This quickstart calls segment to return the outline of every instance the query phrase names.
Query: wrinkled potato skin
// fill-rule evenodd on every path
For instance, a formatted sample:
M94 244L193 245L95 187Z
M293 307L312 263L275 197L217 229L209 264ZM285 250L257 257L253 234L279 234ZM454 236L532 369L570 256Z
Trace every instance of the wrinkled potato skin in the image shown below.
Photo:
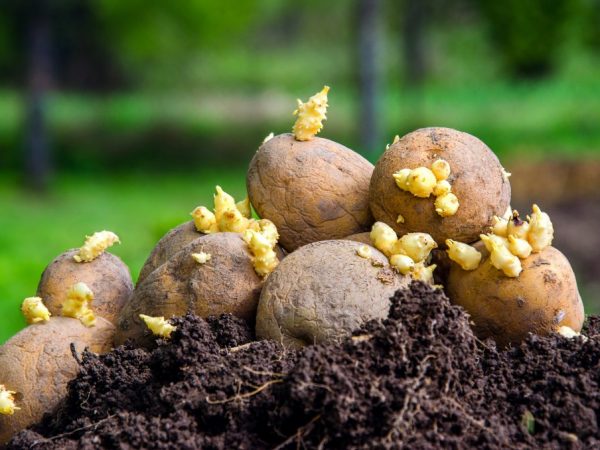
M97 317L102 317L111 322L116 323L118 315L123 306L129 298L133 290L133 284L128 267L116 256L108 252L103 253L91 262L78 263L73 260L73 256L77 253L79 249L72 249L56 257L47 267L42 274L37 290L37 296L41 297L53 316L60 316L62 308L68 289L77 282L85 282L95 295L92 304L92 308Z
M366 159L342 145L329 140L317 137L310 141L296 141L291 134L282 134L271 139L262 145L251 161L247 176L247 188L250 201L260 217L271 220L276 225L280 235L280 244L290 252L311 242L330 239L340 239L351 234L367 230L373 222L368 203L368 190L373 167Z
M118 321L115 342L118 346L130 337L136 344L149 346L153 341L139 315L162 316L169 318L192 312L202 317L224 313L231 313L253 324L263 281L256 273L251 262L251 255L246 244L239 233L222 232L203 236L190 243L168 261L150 274L142 283L138 284L130 300L123 309ZM211 254L211 259L203 265L198 264L190 255L201 251Z
M257 337L276 340L286 346L296 348L309 344L335 341L347 335L367 320L387 317L389 309L389 299L397 289L407 286L409 278L401 275L390 269L386 257L373 247L372 257L381 267L375 267L371 260L360 257L356 253L359 243L348 240L330 240L309 244L291 253L267 279L260 298L256 322Z
M93 352L102 353L109 351L114 331L114 325L101 318L97 320L96 326L88 328L75 319L62 317L53 317L48 322L28 326L0 347L0 384L4 384L9 390L17 391L16 398L17 406L21 408L11 416L0 415L0 446L6 443L16 433L40 420L44 413L51 412L66 395L67 383L77 375L78 365L71 353L70 344L74 343L78 353L82 352L86 346Z
M197 231L193 221L188 221L171 230L160 239L145 262L140 272L137 283L140 284L148 275L187 245L204 234Z
M465 308L474 323L474 330L480 338L493 337L500 346L519 343L526 338L529 332L544 335L556 330L558 326L568 326L577 331L581 330L584 319L584 311L582 302L578 292L574 273L566 257L555 248L549 247L521 261L523 269L518 278L510 278L491 265L489 254L480 241L474 246L484 254L479 268L473 271L464 271L455 263L451 264L446 287L448 295L452 302ZM564 320L557 322L560 311L564 312Z
M345 237L344 239L368 245L373 246L373 244L370 237L370 232L364 232L362 233L356 233Z
M496 156L483 142L469 134L446 128L423 128L410 133L388 148L376 164L370 184L370 206L375 219L387 223L401 236L409 232L425 232L430 234L440 247L444 247L445 240L449 238L466 243L471 243L479 240L479 234L486 232L494 215L502 216L509 205L511 191L509 182L504 179L501 166ZM443 218L435 210L434 205L435 197L420 198L398 188L392 175L397 171L404 168L414 169L420 166L430 167L433 162L440 158L445 160L450 164L451 172L448 180L452 187L452 191L458 198L460 205L455 215ZM404 224L396 222L399 213L405 218Z

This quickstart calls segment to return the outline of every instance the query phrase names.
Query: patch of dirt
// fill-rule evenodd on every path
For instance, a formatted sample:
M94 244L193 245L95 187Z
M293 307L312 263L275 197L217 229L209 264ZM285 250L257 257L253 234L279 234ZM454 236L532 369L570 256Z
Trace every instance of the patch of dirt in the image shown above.
M299 351L286 351L274 341L252 342L252 333L242 321L226 315L206 321L191 315L176 320L177 328L170 341L160 341L153 351L121 347L106 355L82 354L80 375L69 385L69 394L61 408L32 429L21 432L9 444L8 449L91 449L102 448L195 449L274 449L319 448L360 449L369 448L394 449L475 448L479 449L596 448L600 446L600 319L592 316L586 328L588 339L532 336L520 346L500 352L491 341L482 342L473 337L466 314L458 307L451 305L442 292L415 282L407 289L395 293L387 320L369 322L340 344L309 346Z

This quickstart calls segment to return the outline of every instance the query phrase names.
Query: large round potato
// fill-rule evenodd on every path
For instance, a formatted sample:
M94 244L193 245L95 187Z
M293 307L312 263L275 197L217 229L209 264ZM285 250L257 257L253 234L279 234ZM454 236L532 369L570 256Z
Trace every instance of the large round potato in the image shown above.
M309 244L288 255L268 278L261 294L256 321L256 332L258 337L272 339L291 347L300 347L308 344L334 341L348 334L367 320L387 317L390 303L389 299L397 289L407 286L410 278L397 273L390 268L386 257L375 248L371 248L371 258L363 258L357 254L357 250L362 244L348 240L329 240Z
M479 234L486 232L492 221L493 215L502 216L508 207L510 200L510 185L496 156L482 141L466 133L446 128L423 128L408 134L389 147L376 164L370 184L370 206L375 219L387 223L401 236L409 232L428 232L441 247L448 238L468 243L478 240ZM460 205L455 215L442 217L435 211L434 202L436 197L421 198L399 188L396 184L393 174L401 169L423 167L430 168L432 163L438 159L444 159L449 163L451 171L449 179L452 191L457 197ZM399 214L404 218L403 224L397 221Z
M262 278L255 272L252 262L252 256L247 245L238 233L223 232L202 236L186 246L148 276L142 283L138 284L130 300L123 309L118 321L115 342L121 344L130 338L140 345L148 345L153 341L139 315L140 314L170 318L192 312L202 317L224 313L231 313L254 324L257 305L263 283ZM201 252L211 254L210 260L203 264L196 262L190 255Z
M113 323L115 323L121 309L130 296L133 290L133 284L128 267L116 256L108 252L103 253L92 261L79 263L73 260L73 256L78 253L79 249L72 249L60 255L49 264L42 274L37 290L37 296L41 297L44 303L54 316L59 316L68 291L75 283L83 282L94 292L94 300L91 306L97 316L102 317Z
M583 305L578 291L574 273L566 257L555 248L549 247L521 261L523 271L515 278L505 276L503 272L491 265L488 252L480 242L475 246L483 255L482 262L476 270L466 272L457 264L451 261L446 288L448 295L452 302L465 308L474 323L474 330L480 338L493 337L500 346L522 341L530 332L543 335L555 331L561 326L567 326L578 332L581 328L584 320Z
M16 433L40 420L44 414L52 411L65 396L68 382L75 377L78 371L78 364L71 352L70 344L74 344L77 352L82 352L87 346L92 352L102 353L110 350L115 326L100 317L94 327L88 328L81 324L79 320L65 317L53 317L47 322L28 326L0 347L0 384L15 392L16 405L20 408L12 415L0 415L0 447Z
M250 201L259 216L270 220L276 225L280 235L280 244L289 252L308 243L329 239L340 239L351 234L368 230L373 221L368 204L368 189L373 167L366 159L340 144L329 140L317 137L309 141L298 141L290 134L283 134L269 140L261 146L251 161L247 176L247 188Z
M140 272L137 283L141 283L149 274L168 260L172 256L178 252L184 247L204 234L197 231L193 221L188 221L172 229L160 239L145 262Z

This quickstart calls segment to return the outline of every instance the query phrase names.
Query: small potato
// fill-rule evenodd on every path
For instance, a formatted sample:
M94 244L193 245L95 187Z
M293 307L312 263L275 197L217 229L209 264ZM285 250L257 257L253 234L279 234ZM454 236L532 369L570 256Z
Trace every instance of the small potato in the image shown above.
M474 330L480 338L493 337L500 346L519 343L530 333L543 335L556 331L561 326L568 326L577 332L581 330L584 318L583 305L578 291L574 273L566 257L555 248L549 247L522 260L522 271L518 277L508 277L491 264L490 255L483 243L479 242L474 246L483 254L481 263L477 269L465 272L457 263L451 262L446 287L447 293L452 302L465 308L474 323Z
M496 156L483 142L469 134L448 128L423 128L408 134L389 147L376 164L370 184L370 208L376 220L388 223L400 236L410 232L427 232L441 247L448 238L461 242L470 243L477 241L479 234L487 232L494 215L502 216L510 202L510 185ZM447 180L451 187L451 194L456 196L458 207L454 214L455 202L444 202L454 197L420 198L398 187L394 175L403 169L415 169L421 167L429 167L440 158L449 164L449 175ZM440 213L436 212L435 201L440 208ZM400 214L403 220L398 220Z
M161 238L148 257L141 270L138 279L137 284L139 284L151 273L187 245L204 234L197 231L193 221L188 221L171 230Z
M103 353L110 350L114 329L111 323L103 319L98 319L95 326L90 328L84 326L76 319L61 317L53 317L47 322L28 326L0 347L0 383L10 390L17 392L14 396L18 409L11 415L0 415L0 446L6 443L16 433L40 420L44 414L52 411L66 395L68 382L75 377L78 371L78 364L71 352L70 344L74 343L78 354L87 347L94 352Z
M93 261L77 263L73 258L79 249L72 249L60 255L49 264L42 274L37 290L37 296L41 298L53 316L61 316L62 303L66 300L68 291L75 283L84 282L94 294L94 300L91 306L96 316L102 317L114 324L121 309L130 296L133 290L133 285L128 267L116 256L108 252L104 252Z
M237 233L223 232L202 236L186 246L148 276L143 282L138 284L132 296L123 309L118 321L115 342L120 345L130 338L140 345L148 345L152 343L152 339L146 331L146 326L139 317L140 314L156 317L161 315L167 319L193 312L202 317L224 313L231 313L252 323L254 323L257 305L264 280L256 273L252 263L252 256L241 235ZM212 256L203 264L199 264L191 254L203 252Z
M280 243L288 252L312 242L329 239L340 239L351 234L368 230L373 222L368 203L368 189L373 167L368 161L358 154L338 143L318 137L302 142L295 140L291 134L281 134L263 143L251 161L247 176L247 190L252 205L260 217L271 220L276 226L280 235Z
M346 335L370 319L387 317L390 303L389 299L395 291L408 285L410 278L399 274L390 268L386 256L371 246L370 259L359 256L356 251L362 244L348 240L329 240L309 244L288 255L267 279L260 298L256 321L256 332L258 337L276 340L287 346L295 348L314 343L332 342Z

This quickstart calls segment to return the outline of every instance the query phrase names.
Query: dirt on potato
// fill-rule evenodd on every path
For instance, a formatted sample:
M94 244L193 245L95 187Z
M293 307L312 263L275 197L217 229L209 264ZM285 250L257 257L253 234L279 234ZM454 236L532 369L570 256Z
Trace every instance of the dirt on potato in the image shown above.
M338 345L312 345L297 351L285 350L272 340L255 342L247 323L228 315L204 320L190 314L176 321L177 328L170 341L160 341L152 351L123 347L101 357L87 352L81 356L81 374L69 385L69 395L62 407L33 428L17 435L9 445L9 449L87 449L104 448L195 449L397 448L402 449L464 448L512 449L563 448L597 448L600 444L600 317L591 317L585 330L588 340L530 336L523 344L503 352L490 341L480 342L473 335L463 309L451 305L443 293L420 283L412 283L409 289L398 291L392 300L388 319L371 321Z

